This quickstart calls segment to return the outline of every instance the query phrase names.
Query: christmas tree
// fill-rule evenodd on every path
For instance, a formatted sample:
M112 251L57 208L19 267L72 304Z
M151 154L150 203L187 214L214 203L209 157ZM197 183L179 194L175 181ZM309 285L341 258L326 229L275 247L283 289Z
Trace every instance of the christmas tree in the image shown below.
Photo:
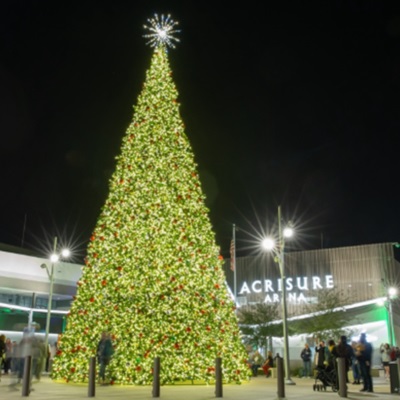
M127 130L117 162L115 171L110 179L109 194L92 235L77 292L68 315L66 330L59 340L59 349L53 365L52 378L75 382L87 382L89 358L95 356L97 344L103 330L111 334L115 351L106 372L110 381L121 384L148 384L153 381L152 370L155 357L161 357L160 383L193 380L212 382L215 378L215 359L221 356L223 377L226 382L240 382L249 378L249 369L246 363L247 355L242 343L233 301L229 296L222 267L223 261L215 240L191 147L185 132L179 111L178 96L167 57L167 46L172 44L175 22L168 18L151 19L150 40L155 49L142 91L134 108L133 120Z

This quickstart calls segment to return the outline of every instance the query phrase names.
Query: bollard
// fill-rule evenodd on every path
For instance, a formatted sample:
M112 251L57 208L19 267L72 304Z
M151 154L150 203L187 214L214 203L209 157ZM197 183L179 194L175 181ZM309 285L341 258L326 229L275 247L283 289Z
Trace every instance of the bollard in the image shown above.
M24 360L24 366L22 382L22 394L21 392L22 397L28 397L30 393L31 379L32 358L32 356L26 356Z
M285 395L284 374L284 369L283 358L281 357L277 354L276 359L275 357L276 362L277 376L277 396L278 394L277 400L283 400L285 399Z
M397 361L390 361L389 364L390 389L390 393L395 393L399 394L399 386L400 378L399 373L400 359L395 360Z
M347 398L347 373L345 361L345 358L341 357L340 357L338 358L337 359L337 377L338 393L340 397L344 397Z
M396 359L397 365L397 374L398 382L400 382L400 358L398 358ZM398 392L399 394L399 391Z
M160 397L160 357L156 357L154 358L153 371L153 384L152 397Z
M223 396L222 376L222 360L219 356L215 361L215 376L216 380L215 385L215 396L218 398L222 398Z
M95 391L96 371L96 357L91 357L89 361L89 374L88 393L88 397L95 397Z

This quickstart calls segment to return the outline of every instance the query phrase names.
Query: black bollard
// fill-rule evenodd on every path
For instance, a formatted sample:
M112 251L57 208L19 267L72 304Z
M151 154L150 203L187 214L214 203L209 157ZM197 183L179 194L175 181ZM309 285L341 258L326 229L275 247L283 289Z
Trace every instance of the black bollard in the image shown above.
M400 381L400 358L398 358L396 359L397 367L397 379L399 383Z
M277 396L278 394L277 400L281 400L285 399L285 395L284 374L284 367L283 358L281 357L277 354L276 358L277 380Z
M216 380L215 385L216 383L215 392L215 396L218 398L222 398L223 396L222 374L222 358L218 357L215 362L215 376Z
M154 358L153 371L153 384L152 397L160 397L160 357L156 357Z
M28 397L30 393L31 379L31 378L32 356L26 356L24 360L24 366L22 382L22 394L21 392L22 397Z
M347 398L347 372L345 362L345 358L341 357L340 357L338 358L337 359L337 369L338 375L337 373L338 379L338 383L337 381L338 389L338 393L340 397L344 397Z
M95 397L95 391L96 371L96 357L91 357L89 361L89 374L88 393L88 397Z

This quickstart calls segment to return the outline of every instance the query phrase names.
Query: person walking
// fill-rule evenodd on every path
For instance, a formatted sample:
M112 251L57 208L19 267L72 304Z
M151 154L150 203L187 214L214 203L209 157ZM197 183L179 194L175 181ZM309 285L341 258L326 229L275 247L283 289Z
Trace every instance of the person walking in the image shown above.
M102 335L97 347L97 353L100 367L99 370L99 379L101 384L105 384L105 376L106 368L109 363L114 352L110 336L107 332L102 332Z
M373 392L373 383L371 375L371 364L373 349L372 345L367 341L365 333L361 333L359 341L356 347L356 356L360 366L361 375L363 380L363 388L359 391L364 392Z
M17 346L13 346L16 350L13 356L16 362L15 364L16 368L15 381L10 383L10 388L13 388L23 380L24 376L24 371L25 361L29 355L31 357L32 367L34 364L33 351L33 347L34 335L29 328L24 329L22 338ZM26 377L28 380L28 385L31 389L32 383L32 373Z
M311 364L312 352L308 344L306 343L300 354L300 356L303 362L303 372L302 377L305 378L309 378L311 375Z

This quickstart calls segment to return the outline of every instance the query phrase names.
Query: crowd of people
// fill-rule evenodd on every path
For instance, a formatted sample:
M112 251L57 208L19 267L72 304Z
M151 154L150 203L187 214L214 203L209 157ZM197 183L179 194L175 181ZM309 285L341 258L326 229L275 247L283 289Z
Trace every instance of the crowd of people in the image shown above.
M57 351L57 343L48 346L47 352L43 338L26 329L23 333L22 339L18 342L12 341L3 334L0 334L0 380L2 374L7 375L13 375L14 379L14 384L20 383L23 377L26 356L31 356L32 363L31 370L31 379L33 378L40 382L43 371L51 372L51 363ZM110 334L103 332L97 346L97 359L99 367L99 382L104 384L106 379L106 369L114 352L114 348L112 343Z
M43 371L49 372L51 359L54 356L56 349L49 345L47 351L46 350L43 338L37 336L32 332L26 329L23 333L22 339L18 342L6 337L4 334L0 334L0 378L2 374L7 375L12 374L15 378L16 383L20 382L23 376L25 359L28 355L32 357L32 375L36 380L40 381Z
M326 344L324 340L317 340L314 353L307 342L299 354L303 364L302 377L307 378L314 376L314 370L329 370L337 368L336 358L344 358L346 371L352 370L354 385L363 384L362 392L373 392L373 382L371 376L373 345L367 341L366 333L362 333L358 341L354 341L348 344L346 336L341 336L337 343L331 338ZM28 330L24 330L22 340L18 343L0 334L0 380L2 372L6 375L12 372L16 377L16 383L20 382L23 376L25 357L28 355L32 356L32 375L39 381L43 371L49 372L51 360L55 355L57 348L57 343L53 348L49 345L46 352L44 340ZM114 351L110 335L106 332L103 332L97 347L97 352L99 367L99 383L105 383L105 373ZM270 370L275 366L272 351L268 351L265 359L258 350L250 350L248 363L254 377L258 376L258 369L262 369L266 377L270 377ZM381 361L386 380L390 379L389 363L400 358L400 348L391 346L387 343L382 343L379 349Z
M332 338L326 342L323 340L317 340L313 349L307 342L299 354L303 364L301 372L301 378L310 378L315 376L315 371L323 370L328 371L337 368L337 359L342 357L345 361L344 365L346 372L352 371L353 380L351 383L355 385L362 385L361 392L373 392L373 382L371 376L373 349L372 343L368 342L366 334L362 333L358 340L348 343L347 336L342 336L336 343ZM268 378L271 369L274 363L274 359L270 350L264 359L258 350L252 351L250 348L248 362L254 377L258 376L258 371L261 367ZM381 362L386 380L390 379L389 363L400 358L400 351L399 347L394 347L387 343L382 343L379 349Z
M373 347L367 340L366 334L362 333L357 341L353 341L349 344L346 336L341 336L340 340L336 344L331 338L326 344L324 340L317 341L314 352L314 364L316 370L328 370L336 367L336 358L345 358L345 367L346 371L352 371L354 385L363 385L360 391L365 392L373 392L373 384L371 374ZM400 351L398 347L394 347L387 343L384 343L379 347L382 369L383 367L386 380L390 379L389 363L400 357ZM303 377L310 377L314 374L311 368L312 352L308 344L305 345L300 355L303 361Z

